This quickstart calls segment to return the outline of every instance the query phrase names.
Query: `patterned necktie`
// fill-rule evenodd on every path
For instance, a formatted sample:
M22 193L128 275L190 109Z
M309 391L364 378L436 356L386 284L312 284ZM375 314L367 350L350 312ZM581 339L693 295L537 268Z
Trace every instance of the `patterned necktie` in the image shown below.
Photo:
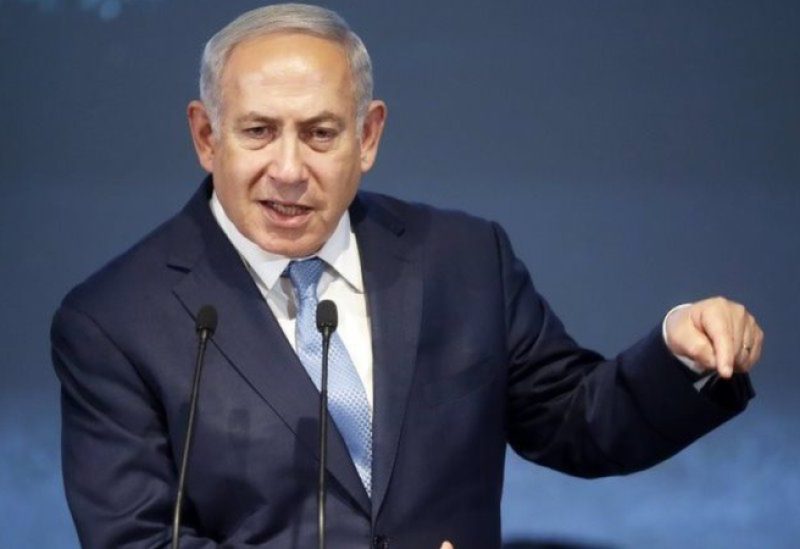
M371 414L363 384L339 335L335 331L331 338L329 350L328 397L328 409L348 448L349 452L368 495L371 495L372 436ZM297 354L316 387L320 390L322 351L322 337L316 326L317 286L324 269L324 263L317 257L305 260L289 262L288 273L299 299L295 333Z

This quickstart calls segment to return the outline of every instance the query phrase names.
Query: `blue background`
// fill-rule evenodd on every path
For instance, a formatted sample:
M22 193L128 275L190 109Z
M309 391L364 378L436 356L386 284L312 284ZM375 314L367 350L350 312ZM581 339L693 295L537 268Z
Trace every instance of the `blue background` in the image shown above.
M502 222L542 291L580 342L612 355L652 328L672 305L719 293L747 303L767 332L766 352L753 377L758 394L748 412L651 471L627 477L589 481L568 478L509 456L503 511L506 538L620 547L792 547L800 540L800 427L796 352L800 287L800 3L790 1L432 2L419 0L399 2L330 2L366 41L375 65L377 95L389 102L389 121L377 166L363 181L366 188L479 214ZM77 547L60 480L58 386L49 364L48 331L51 314L67 290L177 210L194 190L202 175L194 157L184 118L185 104L196 95L197 66L202 45L214 31L257 2L194 0L0 0L0 344L0 547Z

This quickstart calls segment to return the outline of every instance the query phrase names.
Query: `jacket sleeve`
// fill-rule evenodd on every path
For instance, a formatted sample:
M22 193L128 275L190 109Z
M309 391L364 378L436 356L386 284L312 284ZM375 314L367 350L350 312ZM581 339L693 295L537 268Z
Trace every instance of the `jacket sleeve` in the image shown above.
M568 334L545 300L537 293L524 266L514 255L505 232L495 225L504 290L508 358L509 362L506 417L508 441L514 450L527 459L575 476L590 477L634 472L651 466L669 457L743 410L753 394L747 375L737 375L728 381L720 380L700 393L695 389L691 374L669 351L662 338L660 325L631 347L609 361L595 352L581 348Z
M175 461L168 443L164 415L156 399L125 354L91 317L67 305L62 305L54 317L51 334L53 364L61 383L62 435L62 465L66 495L82 546L88 548L167 547L170 541L173 504L177 481ZM185 509L187 527L181 531L182 548L208 549L217 547L217 542L199 537L191 527L190 509Z

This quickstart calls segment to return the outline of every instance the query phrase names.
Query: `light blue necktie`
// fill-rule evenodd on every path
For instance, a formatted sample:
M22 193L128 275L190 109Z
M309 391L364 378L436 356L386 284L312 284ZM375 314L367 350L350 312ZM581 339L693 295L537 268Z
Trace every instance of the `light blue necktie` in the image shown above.
M329 346L328 409L348 448L350 454L368 495L371 495L372 439L371 414L363 384L339 335L334 332ZM297 354L316 387L320 390L322 351L322 337L316 326L317 286L324 269L324 262L317 257L305 260L289 262L288 273L299 299L295 333Z

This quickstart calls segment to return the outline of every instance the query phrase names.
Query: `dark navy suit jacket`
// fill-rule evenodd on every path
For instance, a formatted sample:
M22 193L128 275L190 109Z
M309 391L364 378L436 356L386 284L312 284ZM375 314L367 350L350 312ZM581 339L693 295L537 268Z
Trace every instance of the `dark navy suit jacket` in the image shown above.
M330 428L328 516L329 548L388 547L402 549L437 549L444 538L453 541L457 549L486 549L500 546L500 503L506 442L529 460L575 475L594 476L632 472L665 459L742 409L752 393L747 377L717 383L702 395L695 390L687 370L669 354L657 329L611 361L576 345L534 287L524 266L515 258L505 234L495 223L362 192L349 210L361 255L372 333L374 361L374 460L372 501L367 496L335 426ZM196 349L194 315L204 303L218 309L219 323L206 357L188 485L183 547L313 548L316 538L317 392L232 245L218 227L208 208L211 186L208 180L183 211L71 292L55 315L52 332L54 365L62 383L63 467L67 499L84 547L164 547L167 543L176 482L176 462L182 446Z

